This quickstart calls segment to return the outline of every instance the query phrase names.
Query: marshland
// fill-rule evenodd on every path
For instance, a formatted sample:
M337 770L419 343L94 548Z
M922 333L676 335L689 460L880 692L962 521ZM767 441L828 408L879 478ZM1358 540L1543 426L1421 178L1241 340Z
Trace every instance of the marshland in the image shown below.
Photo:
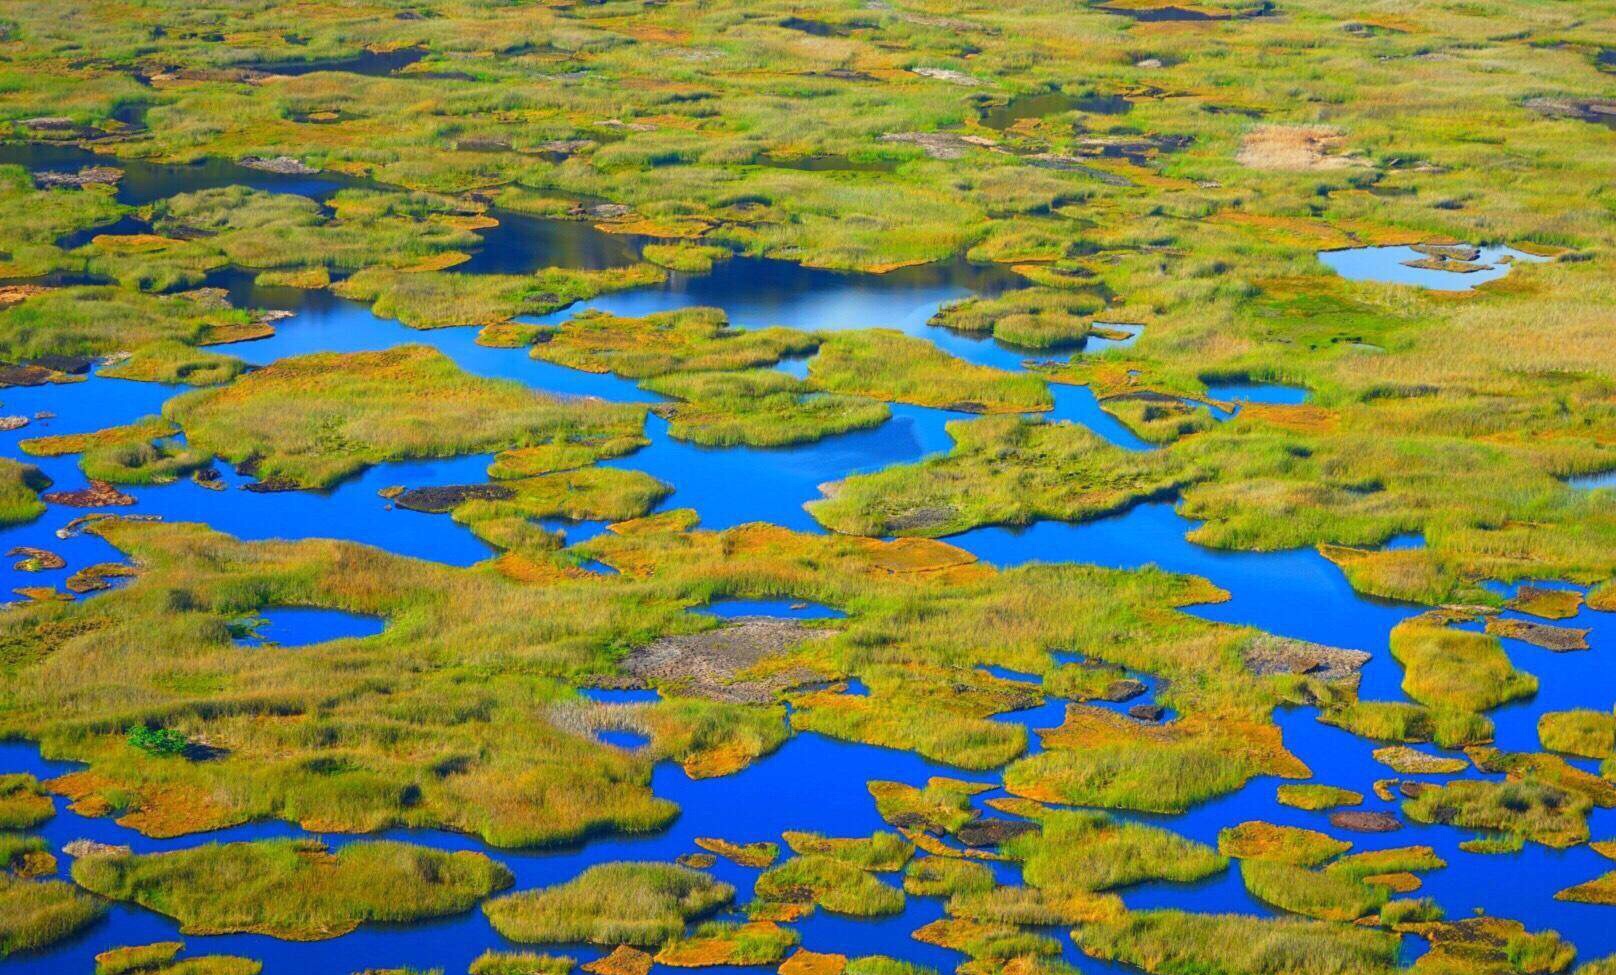
M650 975L684 969L812 975L1603 973L1616 963L1616 421L1615 6L1605 0L1062 2L664 2L100 3L17 0L0 11L0 517L9 601L0 612L0 972Z

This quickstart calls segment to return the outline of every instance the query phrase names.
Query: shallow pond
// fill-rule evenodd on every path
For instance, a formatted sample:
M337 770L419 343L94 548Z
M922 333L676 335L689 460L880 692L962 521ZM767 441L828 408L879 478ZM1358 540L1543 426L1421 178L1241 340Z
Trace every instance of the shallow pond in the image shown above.
M386 622L378 617L336 610L312 607L278 606L260 609L252 619L242 621L238 628L241 635L236 638L237 645L249 647L297 647L346 638L361 638L381 633Z
M1204 576L1230 593L1229 601L1190 609L1199 616L1374 654L1362 680L1365 698L1401 699L1401 671L1385 651L1390 628L1419 609L1357 596L1337 568L1312 550L1271 553L1220 552L1187 541L1194 524L1160 501L1080 525L1044 522L1022 528L982 527L948 540L996 566L1072 560L1128 569L1145 565ZM545 851L489 851L515 871L518 890L560 882L592 864L623 859L669 859L693 851L696 836L775 841L788 828L855 837L883 827L864 783L877 778L920 784L935 774L997 784L1000 773L951 769L907 753L802 734L736 776L694 781L666 762L653 769L652 787L684 810L667 831ZM723 307L740 328L779 324L814 330L890 326L974 363L1018 371L1037 354L928 325L941 304L971 294L993 294L1022 283L1008 270L956 262L868 276L801 268L784 262L737 258L699 276L672 274L664 285L604 297L582 305L631 316L701 304ZM763 520L810 532L819 529L801 508L822 483L949 449L945 423L965 415L897 405L883 426L795 447L708 449L670 439L663 419L648 418L650 446L610 464L645 471L675 487L661 507L694 507L708 529ZM448 517L397 509L377 492L386 487L458 484L485 480L488 455L380 464L327 492L253 493L240 489L247 479L225 470L222 491L189 483L129 490L139 503L118 511L205 522L242 538L342 537L422 558L467 566L491 551ZM326 293L257 287L244 272L216 276L240 304L293 310L272 338L223 348L257 365L313 351L383 349L407 342L429 343L475 374L515 379L540 390L634 402L658 400L630 381L548 365L519 351L478 347L473 328L414 331ZM1514 857L1487 857L1458 851L1462 831L1409 825L1394 834L1350 836L1362 850L1425 842L1451 864L1427 876L1425 889L1458 918L1474 907L1564 932L1591 958L1616 950L1616 932L1603 908L1554 901L1553 891L1603 873L1603 860L1586 848L1559 853L1532 846ZM270 975L408 965L460 973L484 948L509 948L478 911L428 924L369 927L330 942L288 943L257 936L187 937L191 953L235 953L263 959ZM1495 713L1501 746L1536 748L1535 718L1545 710L1609 706L1616 618L1585 610L1564 625L1590 628L1593 650L1561 654L1506 640L1513 662L1542 679L1539 696ZM48 433L85 432L151 414L182 389L91 376L79 384L0 390L0 412L56 415L0 435L0 451L18 458L17 441ZM549 264L595 268L634 261L640 241L601 233L587 223L502 216L503 223L464 271L524 270ZM962 956L912 940L912 930L943 915L939 899L912 897L903 915L865 922L820 912L796 925L809 949L850 954L884 953L950 971ZM1326 783L1364 791L1391 772L1368 755L1375 745L1319 723L1310 709L1280 713L1285 742ZM123 162L119 199L140 203L179 191L240 182L321 197L340 184L331 180L281 177L222 164L176 167ZM146 910L118 905L106 920L53 951L7 960L6 970L28 973L91 971L94 954L113 946L179 938L176 924ZM1277 805L1271 778L1176 817L1141 817L1211 843L1220 828L1251 818L1329 829L1322 815ZM36 546L64 555L67 568L39 574L0 564L6 588L60 583L68 572L119 555L93 536L54 534L82 510L53 507L41 520L0 533L4 546ZM58 799L58 815L39 831L54 847L78 838L128 844L140 852L178 849L210 841L305 835L289 823L253 823L201 837L155 840L71 811ZM380 632L381 619L278 606L264 611L259 638L285 647ZM1130 907L1167 906L1272 914L1247 894L1233 869L1198 885L1151 884L1124 893ZM1055 385L1053 418L1079 422L1127 449L1151 448L1102 410L1085 387ZM768 600L723 599L694 610L728 618L753 614L820 620L842 615L835 609L784 596ZM1041 747L1036 732L1060 724L1066 702L1048 699L996 719L1028 729L1029 751ZM29 744L0 742L0 769L51 777L74 766L46 761ZM1307 392L1279 385L1214 386L1211 394L1230 403L1297 403ZM42 168L84 166L82 150L6 148L0 158ZM484 849L473 837L429 831L392 831L388 836L450 849ZM655 690L583 689L580 695L605 706L658 701ZM74 457L37 461L62 488L83 485ZM747 896L757 873L720 860L712 872ZM602 523L545 522L575 544L605 529ZM1065 932L1055 931L1066 958L1086 973L1117 970L1077 956ZM1592 819L1596 839L1616 834L1616 816L1601 810ZM1092 339L1078 355L1134 342L1139 328L1120 339ZM631 732L611 731L601 739L631 751L645 742ZM552 950L588 960L601 954L595 947L561 946ZM1616 473L1572 482L1589 489L1616 484ZM1014 865L995 864L1001 883L1019 879ZM1003 679L1039 683L1036 675L990 670ZM1157 682L1142 674L1148 691L1132 703L1153 701ZM535 320L563 325L576 308ZM869 688L853 680L845 693L867 696ZM1362 266L1386 274L1382 254ZM800 376L805 359L780 366Z
M1015 96L1003 104L985 108L981 114L981 125L1003 131L1022 119L1037 118L1077 111L1095 114L1114 115L1127 113L1133 105L1122 95L1073 95L1058 91L1033 93Z
M1319 260L1349 280L1411 285L1442 291L1463 291L1505 276L1517 261L1535 262L1545 259L1506 247L1483 247L1473 263L1478 269L1465 271L1413 266L1409 263L1427 260L1429 256L1407 246L1371 246L1318 252Z
M1573 487L1584 490L1592 490L1616 488L1616 471L1608 471L1602 473L1576 477L1567 479L1566 483Z

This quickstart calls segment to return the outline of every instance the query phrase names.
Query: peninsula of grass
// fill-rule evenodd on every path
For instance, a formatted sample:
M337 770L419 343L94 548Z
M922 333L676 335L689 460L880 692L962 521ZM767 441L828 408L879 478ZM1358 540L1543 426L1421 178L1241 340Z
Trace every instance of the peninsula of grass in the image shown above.
M1389 899L1390 891L1383 885L1366 883L1353 876L1316 870L1272 860L1250 859L1240 864L1242 879L1248 891L1256 898L1290 913L1330 921L1351 922L1379 910Z
M49 845L42 837L18 832L0 832L0 873L8 873L18 878L29 879L52 876L56 873L58 862Z
M648 946L660 945L683 932L687 923L715 911L732 900L734 889L702 873L667 863L611 863L593 866L568 882L548 888L515 893L484 904L484 910L496 931L511 940L529 943L576 943Z
M178 852L145 855L95 854L75 860L71 875L80 886L109 899L130 901L178 920L183 934L258 933L289 940L319 940L341 936L366 923L401 923L463 912L513 881L507 869L480 853L450 853L391 841L353 842L334 851L313 840L265 840L245 843L212 844Z
M17 303L0 307L0 361L22 361L44 356L104 356L136 351L157 342L177 342L190 347L252 335L256 337L273 334L273 328L255 326L256 314L232 307L220 297L204 293L150 294L132 289L103 285L75 285L41 291ZM178 353L162 353L160 357L173 362Z
M24 452L36 456L53 456L81 454L79 466L88 478L119 484L165 484L207 466L212 460L211 455L168 439L179 432L174 424L158 416L149 416L126 425L84 434L73 434L32 438L23 441L18 445Z
M447 271L401 271L377 268L363 269L332 287L338 295L370 303L372 312L379 317L398 320L409 327L423 329L503 323L519 315L546 314L606 292L654 284L662 280L666 273L650 264L598 271L550 268L527 275L466 274Z
M826 391L971 413L1019 413L1052 409L1053 400L1043 379L968 363L947 354L930 342L884 328L830 333L824 337L817 354L809 361L809 378Z
M838 738L912 750L934 760L961 768L982 769L1001 766L1026 750L1027 731L1016 724L994 720L992 715L1035 703L1027 692L971 672L920 667L869 668L861 675L871 689L870 695L852 695L821 691L795 697L792 727Z
M90 896L71 884L54 880L27 880L0 871L0 960L24 952L41 950L75 935L101 918L108 911L105 903Z
M33 775L21 773L0 774L0 830L23 830L32 829L49 820L54 814L54 802Z
M40 493L51 487L51 481L38 467L8 458L0 458L0 525L8 526L26 523L39 517L46 509L46 505L40 498Z
M139 346L126 359L102 368L98 374L105 377L176 385L207 386L222 384L234 379L246 370L246 363L236 357L193 347L177 340L166 339Z

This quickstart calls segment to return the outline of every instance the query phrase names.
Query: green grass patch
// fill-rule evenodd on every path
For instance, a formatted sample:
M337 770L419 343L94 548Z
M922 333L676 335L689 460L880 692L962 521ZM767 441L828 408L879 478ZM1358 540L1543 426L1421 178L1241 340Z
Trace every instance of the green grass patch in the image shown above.
M72 873L77 884L110 899L131 901L178 920L185 934L257 933L290 940L316 940L340 936L365 923L401 923L467 911L487 895L512 883L509 871L480 853L449 853L390 841L356 842L332 852L324 844L309 840L269 840L245 843L213 844L171 853L144 855L97 854L75 860Z
M734 896L733 888L699 872L667 863L612 863L593 866L571 880L553 887L507 895L483 906L496 931L515 941L537 943L585 942L604 945L657 946L682 933L686 923L726 905Z

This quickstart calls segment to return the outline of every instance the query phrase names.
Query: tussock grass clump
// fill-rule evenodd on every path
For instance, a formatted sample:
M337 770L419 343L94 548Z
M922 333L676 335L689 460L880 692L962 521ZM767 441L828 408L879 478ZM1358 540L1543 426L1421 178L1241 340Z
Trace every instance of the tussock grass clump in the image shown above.
M698 847L724 857L742 866L757 868L766 868L773 864L779 853L778 845L770 842L737 843L719 838L699 837L693 840Z
M593 310L581 312L560 327L542 334L530 353L536 358L592 373L611 372L628 378L644 379L676 373L731 372L773 365L784 357L808 354L820 345L817 337L786 328L737 329L729 327L723 310L712 308L689 308L637 318L625 318Z
M1015 417L993 417L947 424L956 446L949 453L908 465L852 477L829 487L827 498L809 503L808 509L820 523L838 532L875 536L893 535L944 536L987 524L1025 525L1041 519L1080 521L1120 510L1142 500L1167 494L1182 484L1185 476L1161 455L1137 455L1110 444L1079 424L1042 422Z
M1102 891L1153 880L1192 882L1222 871L1228 862L1210 848L1163 829L1115 820L1105 814L1083 811L1053 811L1039 818L1039 831L1022 834L1005 845L1005 853L1023 861L1023 876L1027 883L1047 891Z
M129 424L88 433L48 436L23 440L19 446L25 452L35 456L56 456L81 453L79 465L88 478L121 484L166 484L205 466L212 460L211 454L165 441L179 430L173 423L159 416L148 416Z
M184 943L175 941L110 949L97 955L96 975L124 975L129 972L158 967L174 960L184 948Z
M1375 760L1400 773L1407 774L1452 774L1464 771L1468 766L1466 759L1455 756L1434 755L1406 745L1395 745L1373 749L1372 756Z
M1454 922L1444 921L1415 922L1405 925L1403 929L1426 939L1431 947L1420 961L1420 967L1432 970L1495 971L1515 973L1559 973L1569 968L1576 955L1576 948L1553 931L1529 932L1519 921L1489 917L1476 917Z
M1324 868L1326 872L1364 879L1386 874L1424 872L1443 868L1447 865L1429 846L1414 846L1361 852L1338 857Z
M945 918L931 923L914 932L914 939L964 953L974 961L1003 963L1013 959L1019 962L1030 957L1059 955L1060 943L1047 935L1026 931L1015 925L964 919Z
M879 426L891 416L888 405L862 397L823 393L810 384L775 370L757 369L741 372L670 374L643 381L642 387L675 398L677 402L656 407L669 421L669 436L707 446L781 446L815 441L832 435Z
M691 274L703 274L711 271L715 263L729 258L733 253L726 248L716 246L685 243L670 244L647 244L642 249L642 255L645 260L670 270Z
M1043 380L1031 375L1011 373L958 360L930 342L885 329L834 332L825 336L817 354L809 363L809 379L830 392L866 396L875 399L977 413L1018 413L1051 409L1054 402Z
M73 879L87 889L111 899L132 901L180 920L182 932L193 934L251 932L292 940L317 940L340 936L365 923L396 923L463 912L494 891L511 884L511 875L503 866L476 852L450 853L389 841L351 843L332 853L320 842L305 840L270 840L244 843L214 844L171 853L132 856L115 854L85 856L73 862Z
M790 859L764 873L758 878L755 889L760 900L782 903L813 903L833 913L862 917L871 917L901 913L905 901L903 892L884 883L856 864L836 857L823 854L807 854Z
M936 856L929 856L912 861L906 869L903 888L907 894L915 896L952 896L958 894L981 893L992 889L995 884L993 873L987 866L972 861Z
M1012 290L996 298L968 298L945 306L931 319L931 324L971 333L987 334L1012 345L1035 349L1048 349L1081 344L1091 331L1087 317L1105 307L1102 299L1084 292L1037 287Z
M1242 878L1247 890L1259 899L1289 912L1323 920L1349 922L1376 911L1387 902L1390 892L1385 886L1366 883L1354 876L1320 871L1273 860L1249 859L1241 863Z
M1377 701L1354 701L1326 709L1319 714L1322 722L1344 729L1362 737L1385 741L1404 742L1431 742L1445 748L1455 748L1490 741L1493 734L1493 723L1485 716L1466 711L1443 707L1430 708L1407 702Z
M489 543L504 549L554 548L554 538L534 525L536 519L598 520L621 521L645 515L657 502L672 492L672 487L640 471L616 468L586 467L530 477L500 480L489 486L504 497L464 499L450 508L453 518ZM400 504L409 508L434 498L430 488L421 493L407 492L398 499Z
M709 913L730 902L734 895L733 888L694 870L663 863L613 863L594 866L566 883L543 889L512 894L484 904L484 910L496 930L511 940L536 943L585 942L606 945L656 946L683 932L687 922Z
M889 823L904 830L918 828L950 834L975 819L978 813L971 807L971 797L989 789L988 785L941 777L932 777L921 789L896 781L872 780L866 785L875 801L877 812Z
M257 960L232 956L216 955L178 958L185 946L180 942L163 942L149 945L110 949L96 956L95 975L258 975L263 965Z
M1220 831L1218 847L1225 855L1244 860L1264 860L1303 867L1316 866L1350 849L1351 844L1317 831L1256 821L1249 821Z
M1146 725L1093 706L1072 705L1063 726L1043 733L1047 750L1017 762L1006 770L1005 785L1014 794L1042 801L1156 812L1179 812L1212 797L1234 791L1257 774L1305 777L1306 769L1285 751L1274 726L1244 721L1216 721L1189 714L1168 725Z
M165 340L197 345L233 337L231 333L250 329L255 316L216 299L193 295L155 295L113 286L89 285L52 289L0 310L0 361L20 361L48 355L96 357L131 351ZM272 334L272 330L264 329L256 334Z
M0 872L8 872L20 878L28 879L53 875L57 869L57 860L47 842L39 836L13 832L0 832Z
M192 448L251 468L262 480L306 488L328 487L367 466L389 460L447 456L569 440L634 435L643 415L637 408L584 400L566 401L535 394L519 383L471 377L440 353L426 346L404 346L385 351L344 354L322 353L283 360L245 376L229 386L189 393L165 404L165 415L184 429Z
M688 935L679 934L667 941L655 956L657 963L674 967L706 967L716 965L751 966L776 964L783 958L787 949L797 944L800 938L796 931L768 922L737 923L733 922L705 922Z
M949 899L947 910L952 917L996 924L1041 926L1068 925L1111 919L1121 915L1124 909L1121 897L1113 893L1094 893L1074 888L1053 889L1019 886L996 886L989 890L958 893Z
M1363 794L1351 790L1320 784L1293 784L1279 786L1275 795L1280 804L1311 811L1316 811L1347 806L1360 805L1364 800Z
M0 774L0 830L23 830L35 828L55 815L53 801L33 775L24 773Z
M1236 915L1207 915L1168 910L1130 912L1119 920L1082 926L1072 933L1079 948L1091 957L1133 966L1155 975L1387 975L1397 969L1398 938L1385 932L1312 920L1272 920Z
M1596 759L1605 759L1616 755L1616 716L1609 712L1579 709L1570 711L1548 712L1539 716L1537 727L1540 740L1544 748L1556 752Z
M1497 781L1465 780L1424 787L1416 797L1404 800L1403 811L1414 821L1491 831L1517 836L1555 848L1566 848L1586 841L1588 837L1587 815L1592 803L1586 798L1534 779Z
M1429 706L1471 711L1486 710L1518 698L1531 696L1537 689L1537 679L1512 667L1497 636L1454 629L1416 619L1399 624L1391 633L1391 653L1406 669L1402 688L1415 700Z
M468 975L567 975L575 965L574 959L564 956L554 956L528 952L498 952L490 950L477 957L469 966Z
M73 935L101 918L107 909L105 904L66 882L27 880L0 873L0 959L22 952L42 949Z
M38 467L8 458L0 458L0 525L8 526L29 522L43 514L47 507L39 496L41 492L49 488L52 482Z
M934 969L882 955L872 955L849 959L844 970L845 975L937 975Z
M824 855L850 863L862 869L878 872L889 872L902 869L914 854L916 848L896 833L878 832L867 838L827 838L815 833L788 831L783 834L783 838L792 851L800 855Z
M1443 909L1434 901L1428 898L1419 899L1399 899L1388 902L1380 910L1380 921L1384 926L1395 929L1400 925L1442 920L1445 915Z

